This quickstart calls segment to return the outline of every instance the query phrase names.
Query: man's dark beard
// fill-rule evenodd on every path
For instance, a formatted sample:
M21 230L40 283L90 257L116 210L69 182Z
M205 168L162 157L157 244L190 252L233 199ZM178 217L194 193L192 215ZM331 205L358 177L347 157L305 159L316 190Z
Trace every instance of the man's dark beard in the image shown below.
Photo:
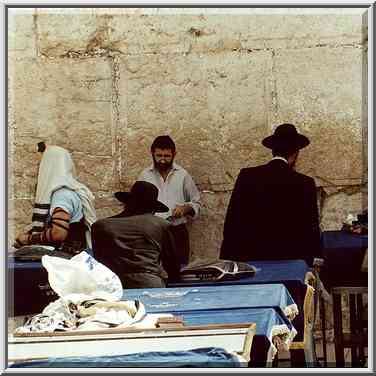
M169 171L167 170L171 169L173 162L173 160L172 160L168 162L163 163L157 162L153 156L154 167L158 170L161 171Z

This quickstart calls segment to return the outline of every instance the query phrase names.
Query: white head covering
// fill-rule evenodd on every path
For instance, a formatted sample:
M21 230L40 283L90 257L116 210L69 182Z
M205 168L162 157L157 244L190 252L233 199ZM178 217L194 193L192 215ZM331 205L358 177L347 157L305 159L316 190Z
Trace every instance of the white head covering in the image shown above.
M83 184L79 182L74 178L75 172L75 168L71 156L68 151L61 147L52 145L47 145L46 149L43 153L42 159L39 167L38 180L35 202L33 213L33 232L36 228L40 230L41 224L40 218L47 214L50 206L52 194L57 190L64 187L72 190L76 192L80 198L82 203L85 222L90 232L91 225L96 221L96 215L94 205L94 196L90 190Z

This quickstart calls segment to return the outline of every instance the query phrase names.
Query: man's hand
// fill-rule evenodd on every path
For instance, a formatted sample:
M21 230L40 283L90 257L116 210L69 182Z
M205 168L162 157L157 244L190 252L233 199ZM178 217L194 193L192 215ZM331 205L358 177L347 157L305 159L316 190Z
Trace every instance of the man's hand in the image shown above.
M191 206L187 205L176 205L172 212L172 217L177 218L179 218L184 217L189 207Z
M28 245L29 243L29 234L27 233L22 233L18 235L13 245L15 248L19 248L25 245Z
M305 283L311 286L315 286L314 285L316 281L316 277L313 272L309 271L308 271L305 276Z

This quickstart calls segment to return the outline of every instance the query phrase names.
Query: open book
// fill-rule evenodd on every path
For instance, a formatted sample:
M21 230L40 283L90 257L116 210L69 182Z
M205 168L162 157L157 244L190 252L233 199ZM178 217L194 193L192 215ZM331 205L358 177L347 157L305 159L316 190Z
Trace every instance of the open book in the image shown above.
M234 280L254 276L257 271L256 267L243 262L239 262L227 260L218 260L218 261L202 263L192 263L180 270L180 281L217 281Z

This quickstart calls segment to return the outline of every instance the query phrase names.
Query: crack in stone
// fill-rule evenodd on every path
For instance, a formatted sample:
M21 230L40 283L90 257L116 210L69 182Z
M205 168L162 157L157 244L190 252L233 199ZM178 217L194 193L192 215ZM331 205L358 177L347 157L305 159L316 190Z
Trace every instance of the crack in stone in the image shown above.
M120 92L119 88L120 76L120 60L119 56L113 56L111 59L112 81L112 88L111 101L112 105L113 127L113 136L115 141L112 146L112 155L115 156L117 155L115 162L117 166L118 178L118 185L122 180L122 142L121 138L118 133L120 128Z
M160 51L156 52L149 52L145 51L138 53L126 53L118 49L113 48L109 46L102 46L97 43L89 43L87 49L83 50L69 50L58 56L50 56L48 50L43 52L39 51L39 56L52 59L57 58L81 59L95 57L109 57L111 58L118 55L131 56L137 56L154 55L157 53L162 56L175 55L201 54L203 53L193 51L192 44L189 44L188 50L184 52L164 52ZM217 48L210 49L210 53L219 53L229 51L240 53L248 53L246 54L261 52L270 52L275 53L275 51L288 50L297 50L319 48L330 48L334 49L339 48L354 48L363 49L367 48L364 44L350 43L337 44L329 43L318 43L316 44L303 46L289 46L282 48L271 47L257 48L249 48L251 47L243 48L234 48L232 47L227 49L222 46L218 46ZM54 48L50 48L52 51Z
M40 51L39 50L38 27L38 15L39 14L35 13L33 15L33 32L35 41L36 55L38 57Z
M278 114L279 105L278 104L278 95L276 74L276 67L275 50L272 49L271 52L271 103L272 107L271 111L272 115L274 111L274 118L277 118Z
M243 52L248 53L259 52L263 52L272 51L270 52L285 50L300 50L304 49L323 48L337 48L348 47L357 48L361 49L366 47L361 43L319 43L310 45L292 46L287 46L279 48L275 47L253 48L248 47L246 48L235 48L231 51Z
M61 58L70 58L77 59L93 57L107 57L111 58L117 55L119 55L123 54L123 52L119 50L110 48L108 47L97 47L97 46L89 50L85 50L83 51L79 50L77 51L73 50L69 50L65 53L59 56ZM45 57L49 57L48 55L44 55Z

